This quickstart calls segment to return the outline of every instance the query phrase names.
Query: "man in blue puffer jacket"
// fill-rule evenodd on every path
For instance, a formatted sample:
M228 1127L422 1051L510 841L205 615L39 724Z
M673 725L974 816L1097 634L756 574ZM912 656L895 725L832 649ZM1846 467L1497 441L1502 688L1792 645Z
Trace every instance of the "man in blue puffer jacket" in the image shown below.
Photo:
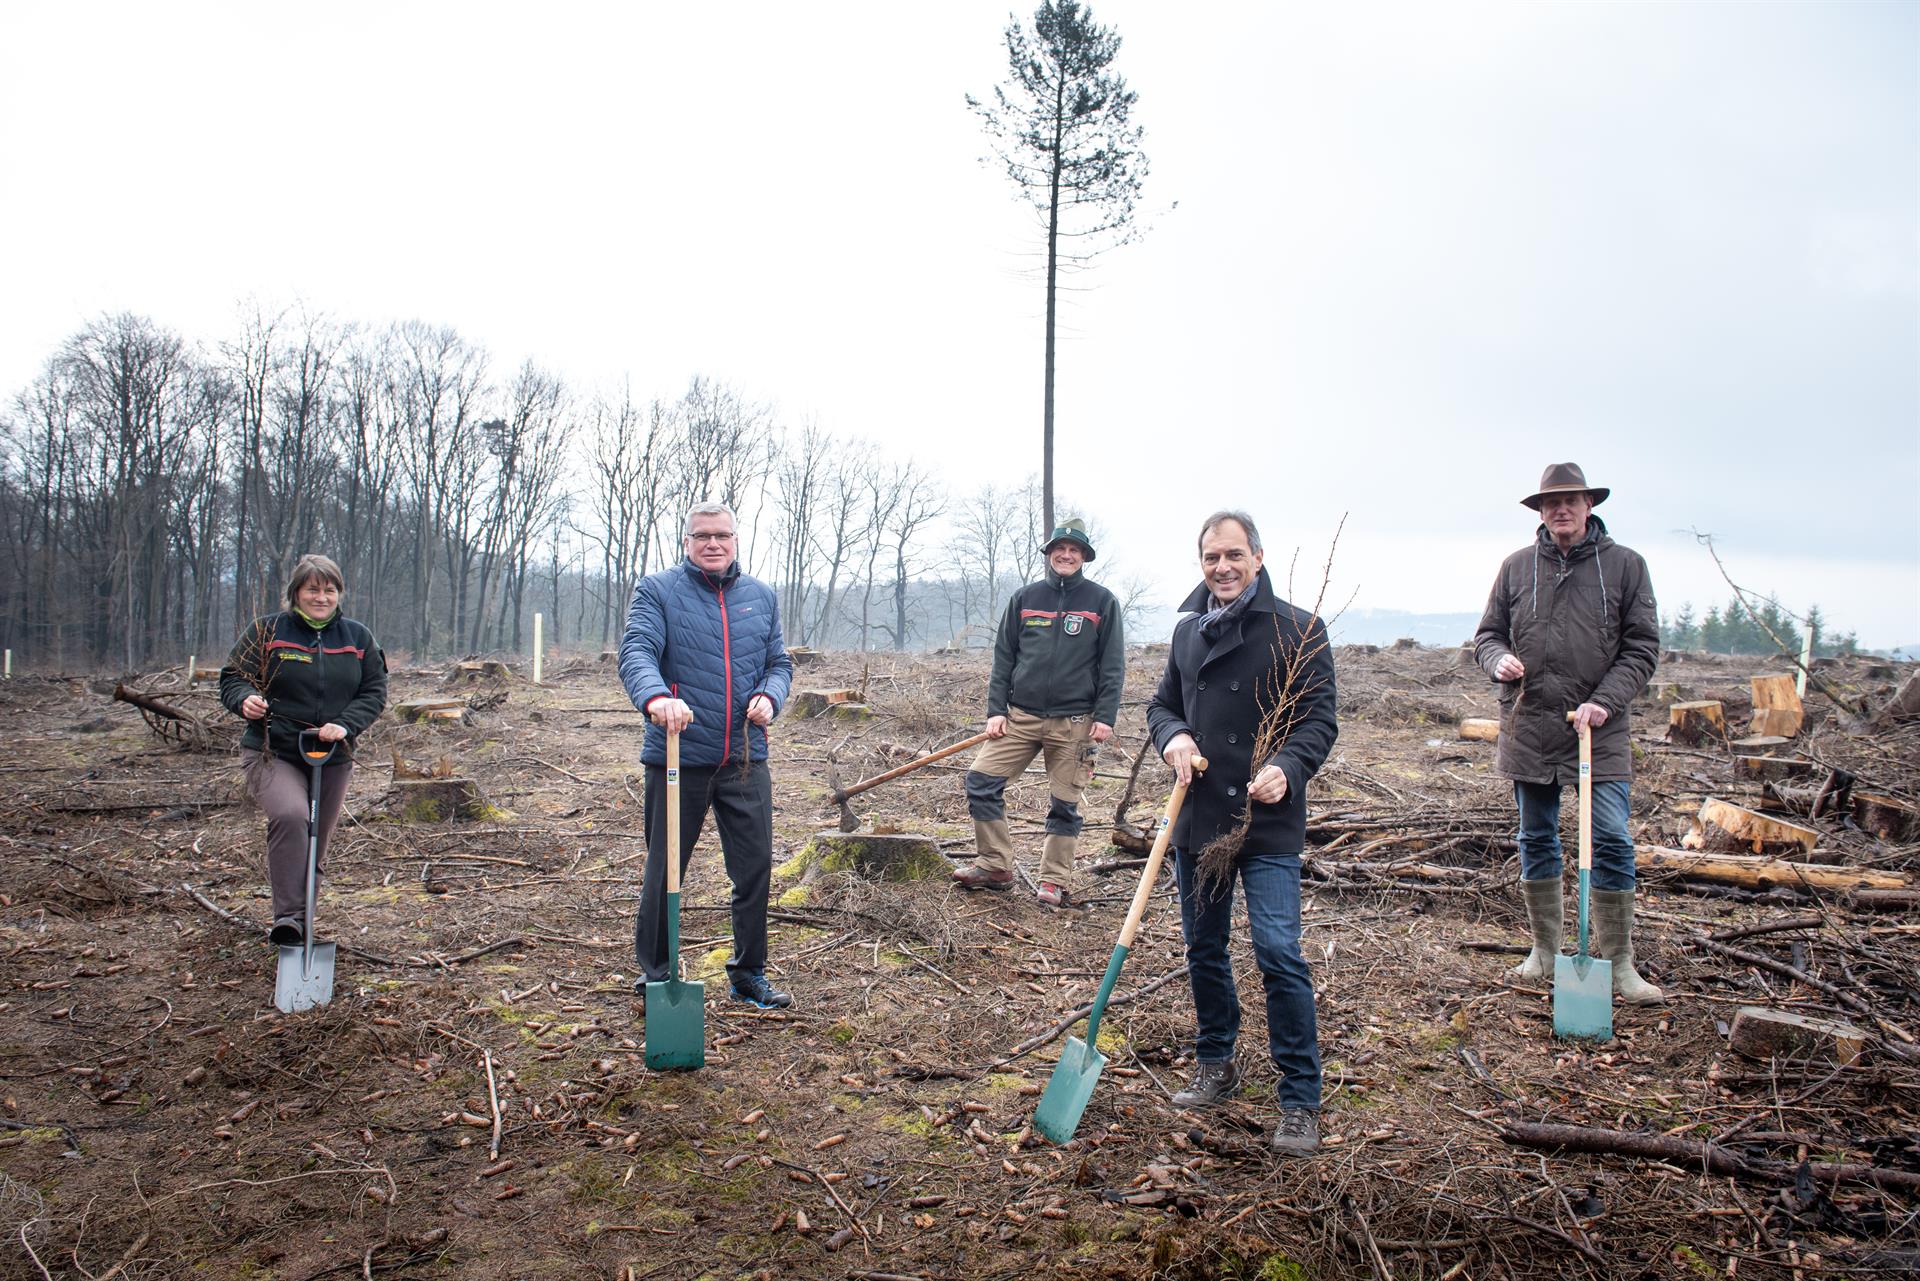
M701 503L688 510L682 564L642 579L635 588L620 654L620 674L631 701L649 717L642 753L645 775L644 805L648 854L634 939L641 973L634 986L644 1000L645 983L677 977L667 973L665 899L665 742L669 729L681 734L681 877L710 808L715 816L732 893L733 954L727 965L733 997L765 1008L788 1007L792 998L765 980L768 899L772 860L772 806L766 731L790 692L792 665L784 645L775 592L739 569L735 513L721 503Z

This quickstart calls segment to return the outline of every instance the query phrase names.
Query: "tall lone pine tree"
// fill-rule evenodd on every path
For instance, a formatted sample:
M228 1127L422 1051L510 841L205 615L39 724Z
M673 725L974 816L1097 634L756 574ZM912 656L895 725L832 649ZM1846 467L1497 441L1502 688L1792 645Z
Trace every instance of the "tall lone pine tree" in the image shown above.
M1055 407L1057 287L1060 267L1083 265L1098 253L1136 239L1135 208L1149 164L1139 145L1143 132L1129 117L1137 96L1109 69L1121 46L1118 34L1095 24L1089 7L1072 0L1042 0L1030 30L1015 17L1005 29L1010 78L994 89L991 104L967 95L967 104L980 116L1000 162L1022 198L1044 217L1046 236L1046 298L1042 475L1043 529L1055 527L1053 458Z

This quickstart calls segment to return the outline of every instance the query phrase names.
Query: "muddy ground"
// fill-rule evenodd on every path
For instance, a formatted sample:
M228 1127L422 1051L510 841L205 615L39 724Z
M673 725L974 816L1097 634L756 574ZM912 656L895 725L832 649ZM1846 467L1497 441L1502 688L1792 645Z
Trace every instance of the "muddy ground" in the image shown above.
M1322 1155L1277 1162L1260 1141L1274 1114L1257 970L1238 941L1248 1088L1228 1109L1195 1116L1168 1104L1188 1070L1192 1019L1170 886L1157 893L1101 1036L1112 1060L1071 1144L1055 1147L1027 1128L1061 1040L1002 1061L1092 997L1138 872L1107 841L1164 651L1134 653L1127 705L1090 796L1075 910L1046 909L1028 892L964 896L936 875L891 884L833 871L776 878L772 976L796 996L792 1012L766 1014L722 1000L726 886L710 831L688 885L687 965L710 981L703 1071L650 1073L629 988L638 873L638 717L600 656L555 657L540 688L526 675L449 686L444 667L396 666L394 698L463 697L477 706L465 725L381 724L365 737L321 912L341 951L333 1003L292 1017L273 1009L260 817L242 807L230 728L210 747L169 743L97 680L25 676L0 687L10 749L0 770L0 1269L4 1277L811 1278L1781 1277L1910 1274L1920 1262L1920 1064L1903 1055L1920 1020L1920 912L1851 908L1841 895L1755 894L1644 876L1642 968L1673 997L1668 1008L1617 1011L1615 1040L1596 1046L1554 1039L1548 990L1505 980L1526 931L1512 890L1511 795L1491 771L1492 744L1461 740L1455 721L1496 712L1489 685L1451 649L1340 650L1342 737L1313 787L1306 931L1328 1079ZM864 687L870 718L783 719L774 730L778 857L788 861L833 822L827 758L851 782L976 729L988 663L982 653L827 657L799 672L801 688ZM1638 715L1634 821L1644 842L1672 847L1702 796L1747 797L1721 748L1674 750L1651 694ZM1908 802L1920 795L1920 725L1849 731L1817 695L1796 751ZM1726 1024L1745 1003L1854 1020L1868 1032L1862 1060L1743 1059L1727 1049ZM869 823L927 835L948 858L968 853L962 755L854 801ZM1717 1143L1733 1165L1529 1150L1502 1137L1514 1121L1545 1121ZM394 757L474 778L494 810L475 820L408 824L386 812ZM1746 723L1748 675L1778 665L1678 655L1659 674ZM1820 858L1912 873L1920 853L1824 818ZM1846 696L1882 701L1906 669L1849 659L1824 670ZM1798 915L1812 923L1733 943L1815 982L1712 951L1699 936ZM1037 771L1009 790L1016 835L1036 858L1046 785ZM175 673L147 673L141 690L217 721L212 695ZM1130 816L1145 827L1166 796L1168 772L1149 759ZM1900 1177L1832 1174L1838 1162Z

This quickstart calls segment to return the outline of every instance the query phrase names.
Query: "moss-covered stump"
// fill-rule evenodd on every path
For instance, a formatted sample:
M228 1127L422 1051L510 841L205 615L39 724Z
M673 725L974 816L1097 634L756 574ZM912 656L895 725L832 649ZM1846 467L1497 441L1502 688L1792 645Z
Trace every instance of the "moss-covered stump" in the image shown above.
M447 778L394 779L385 798L386 810L402 821L413 823L430 823L461 819L487 819L498 812L485 801L473 779Z
M923 835L851 833L832 830L818 832L800 853L781 868L782 875L801 874L804 882L823 872L850 872L868 879L901 882L948 876L951 866L932 838Z

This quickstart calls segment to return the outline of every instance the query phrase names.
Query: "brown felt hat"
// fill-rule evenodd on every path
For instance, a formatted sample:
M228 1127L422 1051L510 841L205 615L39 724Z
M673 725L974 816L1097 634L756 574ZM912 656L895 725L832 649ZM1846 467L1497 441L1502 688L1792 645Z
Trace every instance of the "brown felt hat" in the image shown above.
M1520 500L1528 508L1539 511L1546 497L1553 494L1583 492L1590 494L1592 503L1596 506L1605 501L1611 491L1607 488L1588 485L1581 467L1577 463L1568 462L1551 464L1545 469L1537 492Z

